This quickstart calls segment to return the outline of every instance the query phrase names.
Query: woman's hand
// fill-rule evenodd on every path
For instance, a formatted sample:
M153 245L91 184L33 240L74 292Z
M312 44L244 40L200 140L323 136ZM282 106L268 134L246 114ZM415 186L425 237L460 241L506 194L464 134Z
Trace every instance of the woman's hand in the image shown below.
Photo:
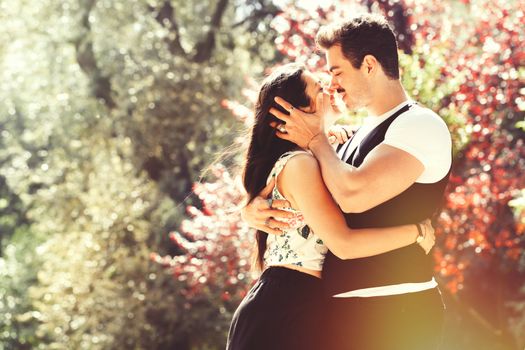
M433 227L430 219L427 219L420 223L420 224L423 231L423 235L424 237L423 241L419 243L419 244L427 255L435 244L435 231L434 227Z
M302 148L307 148L312 140L319 135L324 135L325 131L325 127L331 127L337 119L342 116L341 112L336 105L331 103L332 96L324 92L318 94L316 98L316 111L313 113L307 113L295 107L291 104L280 97L276 96L274 101L290 113L288 115L275 108L270 108L270 113L283 122L281 123L273 122L269 125L277 129L276 134L279 138L287 140L296 144Z
M328 131L327 134L330 144L342 144L346 142L353 136L354 132L350 126L345 125L341 125L335 124L337 125L333 125Z
M284 220L296 217L295 215L288 211L278 209L281 208L290 208L290 203L285 200L271 200L267 199L271 193L275 185L275 181L273 178L272 181L247 205L241 210L241 217L249 226L267 233L272 234L281 235L283 230L291 228L291 226Z

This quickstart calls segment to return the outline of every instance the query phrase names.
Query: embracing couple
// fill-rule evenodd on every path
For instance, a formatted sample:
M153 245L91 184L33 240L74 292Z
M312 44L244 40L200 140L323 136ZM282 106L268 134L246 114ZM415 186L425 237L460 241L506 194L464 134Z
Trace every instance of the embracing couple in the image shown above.
M316 37L317 45L324 50L331 79L330 86L324 86L315 74L296 64L289 64L275 70L263 81L255 108L255 118L244 166L243 181L249 200L243 211L243 219L257 230L257 261L263 273L235 312L229 332L227 348L232 350L281 349L429 350L437 348L440 341L444 307L433 273L433 262L429 252L434 244L434 231L429 220L439 209L451 168L451 137L446 125L439 116L409 98L399 79L397 44L394 33L384 17L364 14L341 23L322 27ZM355 134L341 137L341 131L325 132L339 115L333 98L340 98L349 109L364 107L369 115ZM346 142L333 147L329 141L331 134Z

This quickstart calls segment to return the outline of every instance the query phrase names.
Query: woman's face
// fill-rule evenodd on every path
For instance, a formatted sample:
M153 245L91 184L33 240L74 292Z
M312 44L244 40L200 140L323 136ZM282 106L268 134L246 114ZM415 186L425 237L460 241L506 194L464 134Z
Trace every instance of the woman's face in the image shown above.
M307 71L304 71L302 75L303 80L306 82L306 93L310 99L310 106L305 108L301 108L304 112L311 113L316 112L316 101L319 94L323 92L323 86L325 85L322 80L322 77L318 74Z

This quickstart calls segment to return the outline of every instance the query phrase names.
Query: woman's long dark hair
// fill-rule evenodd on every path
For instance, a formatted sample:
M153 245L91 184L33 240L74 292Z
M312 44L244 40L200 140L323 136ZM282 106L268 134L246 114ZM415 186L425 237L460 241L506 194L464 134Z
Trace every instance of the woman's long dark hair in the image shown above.
M287 114L285 110L274 102L274 97L279 96L289 102L296 107L307 107L310 103L310 99L306 93L306 83L302 76L305 66L291 63L277 68L264 80L260 89L257 102L255 106L255 117L253 126L251 130L251 140L248 148L243 175L243 183L248 195L248 202L252 201L266 185L266 181L275 163L282 154L297 148L295 144L277 137L275 128L269 126L271 122L283 123L268 112L272 106ZM256 233L257 248L256 257L256 264L262 271L264 263L264 254L266 250L267 233L259 230Z

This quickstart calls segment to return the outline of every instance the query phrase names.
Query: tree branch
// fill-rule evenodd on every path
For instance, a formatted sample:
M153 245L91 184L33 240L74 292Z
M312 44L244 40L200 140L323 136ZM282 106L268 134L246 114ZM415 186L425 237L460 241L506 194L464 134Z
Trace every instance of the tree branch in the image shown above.
M255 11L250 15L244 18L238 22L232 25L232 28L235 28L245 24L245 23L249 21L251 22L255 22L264 18L270 15L274 17L275 16L282 11L276 7L272 7L274 8L267 9L263 9L256 11Z
M93 48L93 45L91 33L91 27L89 21L89 16L97 0L86 0L81 2L82 7L81 32L73 41L76 51L76 59L81 69L87 76L89 80L92 93L97 99L101 99L108 108L111 109L117 107L111 95L111 83L109 77L103 74L97 64Z
M210 28L204 39L196 45L196 53L193 59L196 62L203 62L210 59L212 51L214 50L216 42L216 33L220 27L221 21L225 11L228 4L228 0L219 0L215 11L210 24Z
M241 20L233 24L231 28L236 28L243 25L247 22L249 22L248 29L252 31L256 29L259 23L268 16L270 16L273 18L279 14L283 11L280 7L276 6L273 1L256 0L251 3L254 9L251 13Z
M156 12L155 19L164 27L170 29L170 36L166 40L170 53L174 55L180 55L187 56L187 54L182 46L180 42L180 35L178 26L177 22L175 18L175 10L171 4L170 0L166 0L158 11L154 8L150 6L149 7L150 10Z

